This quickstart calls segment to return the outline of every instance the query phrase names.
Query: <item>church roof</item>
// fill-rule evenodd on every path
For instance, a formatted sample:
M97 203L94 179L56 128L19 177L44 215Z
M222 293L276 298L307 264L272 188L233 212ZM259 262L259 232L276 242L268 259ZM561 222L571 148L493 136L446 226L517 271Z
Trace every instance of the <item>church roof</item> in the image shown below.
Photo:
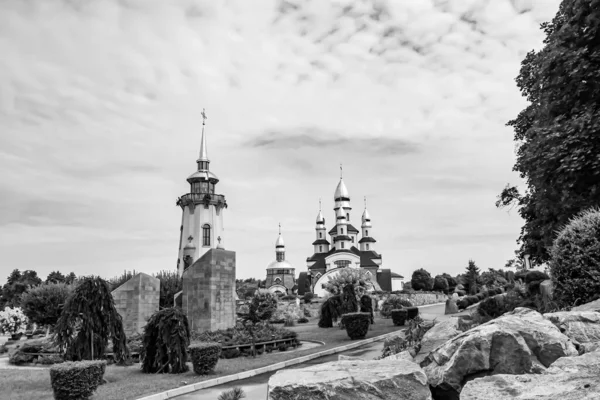
M294 269L293 265L288 262L284 260L282 261L274 261L270 263L267 267L267 269Z
M347 226L347 231L350 233L359 233L359 231L352 225L348 223L346 226ZM330 235L336 235L337 233L337 227L335 226L327 233Z
M391 272L391 277L394 278L399 278L403 279L405 278L401 275L397 273L393 272Z
M336 188L334 196L334 200L345 199L349 200L349 193L347 188L342 179L340 177L340 180Z
M347 240L349 241L353 239L349 236L345 235L338 235L334 237L333 240L335 242L343 240Z
M357 242L360 243L367 243L365 242L372 243L376 243L376 240L374 238L370 237L363 237Z
M380 269L378 274L377 275L377 281L382 291L386 291L390 292L392 290L391 283L391 270L389 269Z
M360 264L362 267L369 266L379 266L372 260L377 259L381 259L381 255L374 251L361 251L353 245L350 249L332 249L326 253L314 253L311 257L307 258L307 262L314 261L316 262L309 269L326 269L325 259L333 254L340 253L351 253L356 255L360 257Z
M325 239L318 239L311 244L316 245L324 245L324 244L328 245L331 243Z

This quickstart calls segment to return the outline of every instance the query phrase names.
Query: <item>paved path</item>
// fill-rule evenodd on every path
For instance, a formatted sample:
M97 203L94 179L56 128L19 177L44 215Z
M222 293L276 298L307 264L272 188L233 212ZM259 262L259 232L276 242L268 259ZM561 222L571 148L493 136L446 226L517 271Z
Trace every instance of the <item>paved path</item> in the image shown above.
M246 395L245 400L264 400L267 396L267 384L270 377L278 371L274 371L245 379L197 391L176 397L179 400L214 400L223 392L230 390L235 387L242 387ZM284 369L297 369L332 361L337 361L340 354L344 355L360 357L366 359L372 359L380 355L383 347L382 342L377 341L355 349L332 355L318 358L304 363L295 365ZM445 309L445 304L437 304L433 305L418 307L421 318L428 320L433 320L442 321L460 315L464 315L466 312L450 315L444 315Z

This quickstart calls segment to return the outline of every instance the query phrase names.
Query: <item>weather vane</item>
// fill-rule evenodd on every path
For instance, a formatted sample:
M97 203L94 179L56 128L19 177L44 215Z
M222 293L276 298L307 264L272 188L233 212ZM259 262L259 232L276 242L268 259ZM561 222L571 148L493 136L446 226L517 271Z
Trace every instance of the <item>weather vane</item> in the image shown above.
M281 235L281 223L279 223L279 235Z
M321 198L319 198L319 211L321 211Z
M340 179L344 178L343 177L343 170L341 162L340 164Z
M201 115L203 119L203 127L205 124L205 122L207 118L207 116L205 112L205 111L204 107L202 112Z
M364 204L366 210L367 204L367 199L365 195L364 198Z

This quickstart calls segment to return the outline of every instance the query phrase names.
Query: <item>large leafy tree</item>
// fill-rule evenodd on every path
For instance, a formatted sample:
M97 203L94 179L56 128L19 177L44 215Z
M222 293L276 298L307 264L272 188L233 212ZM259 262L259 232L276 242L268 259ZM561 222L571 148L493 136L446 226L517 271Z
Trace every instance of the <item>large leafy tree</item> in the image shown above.
M549 260L549 250L558 230L567 223L570 218L582 210L600 203L600 101L600 2L596 0L563 0L552 22L541 24L546 36L543 47L539 52L531 51L524 59L516 82L522 93L530 103L517 117L507 124L514 128L517 147L517 158L514 168L528 184L523 194L515 187L507 186L499 196L497 206L517 205L525 222L519 238L521 254L530 253L533 264Z
M429 291L433 289L434 284L434 280L431 276L429 272L421 268L422 269L415 270L412 275L411 279L411 283L412 289L417 290L422 290Z
M0 298L0 306L20 307L21 295L30 287L39 285L43 282L37 275L37 271L27 270L22 272L15 268L11 273L2 289L2 294Z
M61 283L48 283L28 289L21 297L21 304L24 314L33 322L40 325L53 326L58 320L60 316L66 300L71 292L72 286Z
M74 289L72 294L68 297L55 327L55 341L58 346L65 350L65 359L75 361L102 358L109 340L112 339L114 357L117 362L122 363L126 362L128 358L128 350L126 344L126 338L121 317L116 310L109 283L100 277L89 276L81 279Z

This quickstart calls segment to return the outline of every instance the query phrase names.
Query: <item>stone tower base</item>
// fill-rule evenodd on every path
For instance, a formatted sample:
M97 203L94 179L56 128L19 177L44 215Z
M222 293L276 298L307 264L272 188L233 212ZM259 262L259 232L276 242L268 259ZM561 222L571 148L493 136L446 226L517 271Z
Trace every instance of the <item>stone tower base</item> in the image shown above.
M144 327L151 316L159 310L160 288L160 280L144 273L139 273L113 291L112 294L116 308L122 318L125 332L128 336L138 333L142 333Z

